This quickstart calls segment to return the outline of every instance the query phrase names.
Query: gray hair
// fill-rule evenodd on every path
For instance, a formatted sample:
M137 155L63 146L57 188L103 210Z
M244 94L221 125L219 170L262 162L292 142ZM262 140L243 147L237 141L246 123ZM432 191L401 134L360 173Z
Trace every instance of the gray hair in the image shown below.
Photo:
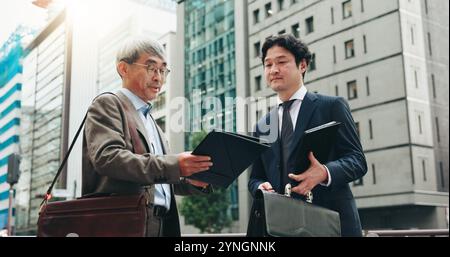
M125 42L119 50L118 50L116 58L116 66L119 62L123 61L130 64L136 62L139 58L141 54L146 53L161 58L162 60L166 60L165 52L163 46L158 42L152 39L144 37L133 37Z

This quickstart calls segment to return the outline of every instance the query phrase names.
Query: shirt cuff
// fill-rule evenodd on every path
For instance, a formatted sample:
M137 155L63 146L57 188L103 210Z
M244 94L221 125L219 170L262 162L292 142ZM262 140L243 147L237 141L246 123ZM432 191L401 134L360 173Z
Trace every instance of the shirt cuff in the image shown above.
M331 177L330 172L326 165L323 165L325 168L327 172L328 178L326 185L325 183L320 183L321 186L328 187L330 186L332 178L331 180Z
M262 185L264 183L259 184L259 186L257 188L257 189L262 190L263 190Z

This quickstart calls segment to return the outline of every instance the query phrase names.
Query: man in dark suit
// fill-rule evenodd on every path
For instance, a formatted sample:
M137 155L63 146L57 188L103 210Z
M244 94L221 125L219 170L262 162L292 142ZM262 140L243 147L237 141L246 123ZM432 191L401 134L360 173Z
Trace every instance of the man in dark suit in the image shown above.
M289 183L293 185L292 190L292 197L303 199L311 192L313 196L313 203L338 212L340 216L342 236L363 236L358 212L352 193L348 184L362 177L367 171L366 160L356 131L354 122L348 105L343 98L327 96L309 92L302 82L311 59L311 54L305 44L291 35L269 36L262 48L262 59L266 81L277 94L279 99L279 104L268 114L259 121L256 127L255 137L264 137L272 142L271 149L267 151L252 165L250 179L248 184L249 190L253 197L258 189L277 192L284 194L285 185ZM342 122L328 163L319 163L312 152L307 155L311 165L305 170L299 170L299 145L305 130L333 121Z
M174 193L183 195L195 193L208 193L210 189L206 183L183 178L196 173L207 170L212 164L209 156L195 156L188 152L175 155L169 153L168 143L161 130L151 115L151 106L150 101L156 98L166 80L169 71L162 46L155 41L144 38L135 38L130 40L118 51L116 68L122 80L122 87L115 95L105 94L97 97L89 108L84 130L83 147L83 161L82 194L114 193L119 194L135 194L144 193L149 201L149 216L147 220L146 236L180 236L180 228ZM136 154L133 150L137 148L137 142L133 142L132 133L137 134L145 150L146 154ZM130 131L128 123L135 123L136 131Z

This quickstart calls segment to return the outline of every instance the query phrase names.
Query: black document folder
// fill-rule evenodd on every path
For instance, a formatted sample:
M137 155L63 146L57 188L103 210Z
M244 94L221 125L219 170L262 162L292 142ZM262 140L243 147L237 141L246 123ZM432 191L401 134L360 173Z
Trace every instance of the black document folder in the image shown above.
M309 167L310 163L308 157L309 152L313 152L314 156L320 163L324 164L329 161L329 156L333 147L334 146L338 130L341 124L340 122L333 121L310 129L305 131L298 150L299 156L298 161L296 167L299 172L303 172Z
M209 170L191 175L189 178L205 182L217 186L226 188L247 168L266 150L270 148L269 144L263 143L257 138L229 132L215 131L211 131L193 151L192 154L197 155L206 155L211 157L213 165Z

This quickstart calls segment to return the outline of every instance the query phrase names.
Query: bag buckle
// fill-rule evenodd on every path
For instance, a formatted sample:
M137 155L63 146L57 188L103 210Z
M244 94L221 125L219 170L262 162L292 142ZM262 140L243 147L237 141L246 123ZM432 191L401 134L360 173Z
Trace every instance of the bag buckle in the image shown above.
M285 191L284 195L288 197L291 197L291 184L289 183L287 184L286 184L285 188L284 192Z
M306 202L311 203L312 203L313 199L313 193L310 191L309 191L306 196Z

